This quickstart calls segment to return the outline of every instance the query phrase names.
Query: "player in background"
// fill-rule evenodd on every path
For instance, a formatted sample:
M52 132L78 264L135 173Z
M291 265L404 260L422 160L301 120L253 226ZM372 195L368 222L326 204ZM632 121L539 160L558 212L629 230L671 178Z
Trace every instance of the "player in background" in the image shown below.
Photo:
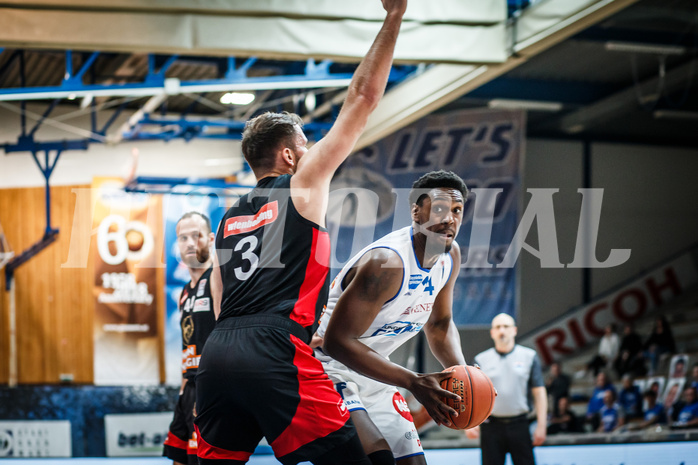
M199 434L198 456L202 465L218 463L246 463L262 436L266 438L278 460L285 465L308 460L316 464L370 464L343 402L308 345L327 297L330 248L325 222L330 182L335 171L352 151L371 114L383 95L391 67L395 44L406 7L406 0L381 0L387 13L380 30L366 55L355 71L343 106L333 126L325 137L308 149L300 117L287 113L265 113L248 122L243 133L242 151L257 179L257 186L230 208L220 223L216 243L219 265L212 271L213 293L218 320L203 352L197 379L197 426Z
M461 253L455 238L459 232L468 191L462 179L453 172L435 171L424 175L413 184L410 196L412 225L391 233L366 247L348 262L332 283L327 308L321 319L315 342L322 340L322 346L314 350L347 406L367 454L392 453L399 464L426 464L420 440L406 402L395 386L409 390L438 424L450 425L448 414L458 415L440 399L454 395L440 387L440 381L449 377L450 373L417 374L390 361L389 357L392 352L424 329L431 351L444 367L465 364L457 329L452 319L453 290L460 269Z
M195 376L198 368L200 355L206 340L213 329L215 322L210 282L213 260L210 252L214 241L214 235L211 230L210 220L204 214L197 212L188 212L181 217L176 226L177 244L181 259L187 268L191 279L183 288L179 300L179 312L182 335L182 383L173 419L164 446L163 455L173 460L175 464L198 465L197 452L197 439L194 427L195 407Z

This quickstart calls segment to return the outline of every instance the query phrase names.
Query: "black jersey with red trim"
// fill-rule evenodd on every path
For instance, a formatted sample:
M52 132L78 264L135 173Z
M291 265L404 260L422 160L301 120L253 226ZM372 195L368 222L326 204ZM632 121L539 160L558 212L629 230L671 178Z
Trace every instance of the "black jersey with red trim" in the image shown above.
M216 322L213 307L213 300L211 296L210 277L213 267L209 267L193 286L191 281L185 285L181 293L179 302L180 322L182 333L182 373L185 378L191 379L195 377L199 364L201 354L206 340L212 331Z
M294 206L290 193L290 175L262 178L253 190L241 197L237 203L229 209L221 221L216 238L216 247L219 259L223 286L220 320L231 317L251 315L273 315L288 318L307 330L307 343L315 329L323 307L326 303L329 286L329 270L330 244L327 230L301 216Z

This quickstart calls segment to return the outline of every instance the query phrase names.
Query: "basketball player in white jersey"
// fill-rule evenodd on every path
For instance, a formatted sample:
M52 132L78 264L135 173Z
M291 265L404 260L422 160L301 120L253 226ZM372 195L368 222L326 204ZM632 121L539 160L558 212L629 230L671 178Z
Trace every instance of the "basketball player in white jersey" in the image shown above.
M458 415L440 399L451 394L440 387L440 381L448 377L449 373L417 374L392 362L387 358L396 349L424 328L431 351L444 367L465 364L457 329L452 320L453 289L459 270L461 254L455 239L461 225L468 190L461 178L452 172L436 171L425 175L414 183L410 195L412 225L389 234L365 248L349 261L332 283L327 306L316 334L316 355L345 401L367 454L390 450L400 465L426 463L419 438L406 403L396 386L409 390L438 424L449 425L448 414Z

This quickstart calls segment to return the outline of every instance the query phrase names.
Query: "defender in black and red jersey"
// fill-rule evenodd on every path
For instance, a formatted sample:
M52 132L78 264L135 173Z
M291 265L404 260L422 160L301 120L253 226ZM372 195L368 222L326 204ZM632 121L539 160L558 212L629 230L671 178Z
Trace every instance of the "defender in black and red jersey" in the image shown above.
M328 234L324 227L330 181L335 171L350 153L383 94L391 66L393 53L407 0L382 0L387 16L371 48L356 70L344 104L333 127L324 138L309 149L298 115L266 113L248 122L243 133L242 150L258 181L257 186L228 211L220 224L216 241L218 266L214 266L212 277L213 292L218 320L203 352L197 379L197 401L198 455L201 463L246 463L262 436L266 438L278 460L287 465L309 460L316 464L369 464L345 405L308 345L327 297L330 248ZM389 450L386 454L372 457L374 463L395 463Z
M173 420L164 444L163 455L173 460L175 464L198 465L197 452L197 439L194 427L195 395L195 378L199 364L200 355L205 343L215 324L210 279L213 261L210 252L214 239L209 218L198 212L188 212L181 217L177 224L177 243L182 261L188 268L191 280L184 286L179 299L180 324L182 332L182 385Z

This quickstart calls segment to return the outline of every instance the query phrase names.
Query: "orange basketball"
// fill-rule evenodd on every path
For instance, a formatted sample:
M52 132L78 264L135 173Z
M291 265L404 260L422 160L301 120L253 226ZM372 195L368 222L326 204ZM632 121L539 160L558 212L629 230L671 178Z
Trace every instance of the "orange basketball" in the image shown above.
M458 417L450 417L453 429L469 429L477 426L487 419L492 411L497 392L488 376L478 367L463 365L446 368L445 372L453 370L452 376L441 381L441 387L461 396L461 401L456 401L449 399L444 399L447 404L458 412Z

